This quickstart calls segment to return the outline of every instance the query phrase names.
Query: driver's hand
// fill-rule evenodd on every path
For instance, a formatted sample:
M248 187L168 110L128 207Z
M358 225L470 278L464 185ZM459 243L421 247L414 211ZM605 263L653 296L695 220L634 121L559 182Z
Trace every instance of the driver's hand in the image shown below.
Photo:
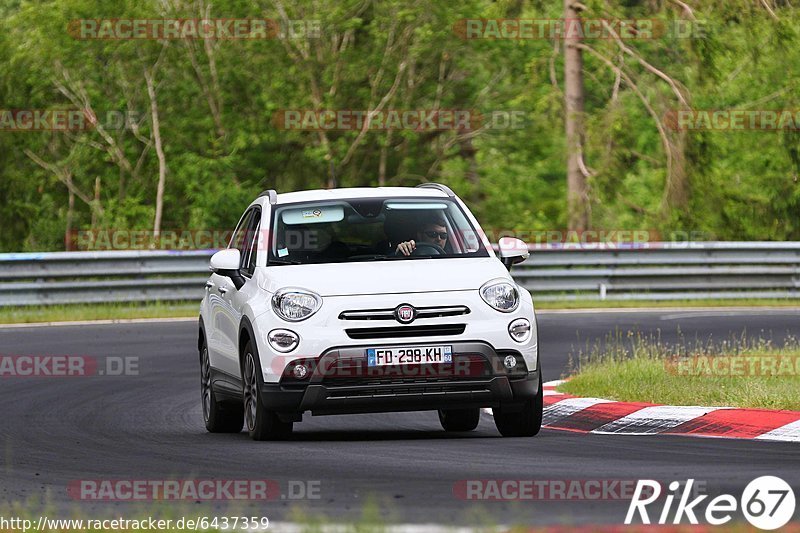
M409 241L403 242L398 245L396 252L402 254L406 256L410 256L415 249L416 245L414 239Z

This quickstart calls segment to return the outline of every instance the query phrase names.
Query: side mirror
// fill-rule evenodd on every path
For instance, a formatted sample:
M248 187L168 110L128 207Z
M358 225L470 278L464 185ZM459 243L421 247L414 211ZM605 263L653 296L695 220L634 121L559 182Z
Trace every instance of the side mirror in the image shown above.
M528 259L529 255L528 245L523 241L519 239L510 237L503 237L498 242L500 259L509 271L513 265L520 263Z
M245 281L240 272L240 251L237 249L224 249L215 253L210 260L210 269L219 275L230 278L237 290L243 286Z

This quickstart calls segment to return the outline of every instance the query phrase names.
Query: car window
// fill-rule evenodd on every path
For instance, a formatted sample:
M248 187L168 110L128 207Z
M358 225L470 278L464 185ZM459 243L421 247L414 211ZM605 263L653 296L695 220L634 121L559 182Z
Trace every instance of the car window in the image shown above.
M245 254L245 242L247 231L254 211L252 208L247 210L240 220L229 244L228 248L234 248L239 250L243 258Z
M450 199L430 198L365 198L348 200L307 202L283 205L275 210L271 221L274 238L269 241L268 264L298 264L412 259L424 258L485 257L488 253L460 206ZM407 257L397 253L398 244L414 240L420 252ZM436 246L424 245L426 240Z
M245 235L244 246L246 253L242 254L241 263L242 273L251 276L255 272L257 253L259 246L259 233L261 214L260 208L254 208L252 217Z

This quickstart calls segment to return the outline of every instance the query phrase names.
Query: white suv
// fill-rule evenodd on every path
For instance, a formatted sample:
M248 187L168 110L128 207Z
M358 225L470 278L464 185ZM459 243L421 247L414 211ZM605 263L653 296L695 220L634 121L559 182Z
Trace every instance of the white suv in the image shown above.
M431 183L412 188L360 188L306 191L278 194L272 190L262 193L245 211L227 249L217 252L209 261L212 272L200 310L199 337L203 415L210 432L240 432L244 422L253 440L285 438L307 410L314 415L377 412L436 410L446 431L470 431L478 425L481 408L490 407L498 430L504 436L532 436L539 432L542 416L542 391L535 312L530 294L516 285L509 273L511 266L529 257L526 244L516 239L501 238L499 259L466 205L446 186Z

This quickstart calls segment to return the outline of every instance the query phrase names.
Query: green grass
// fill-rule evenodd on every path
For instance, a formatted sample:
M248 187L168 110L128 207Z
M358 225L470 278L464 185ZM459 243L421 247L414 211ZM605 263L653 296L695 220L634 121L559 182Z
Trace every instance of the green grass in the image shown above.
M120 319L152 318L193 317L198 316L199 306L199 302L160 303L92 304L40 306L20 307L0 307L0 324L74 321Z
M602 345L595 346L570 361L574 372L568 382L558 387L559 391L579 396L604 398L613 400L673 405L725 406L776 409L800 410L800 369L796 358L800 358L800 344L795 338L787 338L785 347L778 349L770 341L762 339L749 340L743 337L712 345L668 345L653 337L646 338L637 334L616 332ZM748 358L756 355L785 356L785 360L793 362L793 370L787 372L785 366L782 375L754 375L746 370L750 365ZM742 364L744 375L723 375L712 368L694 366L692 371L678 370L677 363L691 361L691 357L702 357L713 365L713 357L728 356L728 364Z
M200 302L157 303L150 302L138 303L84 304L43 306L9 307L0 307L0 324L94 320L189 317L197 316ZM565 309L593 309L657 307L672 308L753 306L800 307L800 299L743 299L729 300L719 299L715 300L647 301L607 301L583 300L535 301L536 308L542 310Z
M534 296L535 308L544 310L551 309L638 308L648 307L657 308L727 307L759 307L763 306L786 307L800 307L800 299L781 298L769 299L744 298L738 299L711 299L689 300L571 300L541 301Z

